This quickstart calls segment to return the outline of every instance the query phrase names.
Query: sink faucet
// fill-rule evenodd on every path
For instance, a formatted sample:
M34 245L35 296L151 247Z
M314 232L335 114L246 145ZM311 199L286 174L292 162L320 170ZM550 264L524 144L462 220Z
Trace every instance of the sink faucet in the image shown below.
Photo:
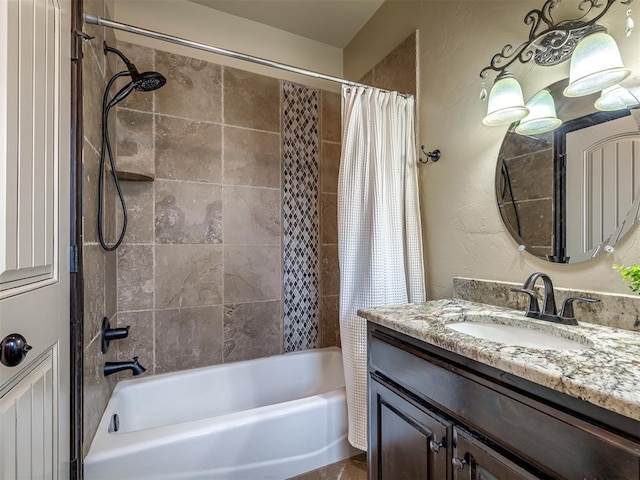
M560 315L557 311L555 298L552 281L547 274L540 272L535 272L526 279L522 288L512 288L511 291L528 294L529 300L526 316L532 318L569 325L578 325L573 308L573 302L577 300L592 303L600 301L597 299L582 297L573 297L567 298L563 303ZM538 300L534 288L538 279L542 279L544 288L543 307L542 311L540 311Z
M133 376L139 375L145 372L146 370L143 366L138 363L138 357L134 356L133 361L117 362L105 362L104 370L104 377L127 369L132 371Z

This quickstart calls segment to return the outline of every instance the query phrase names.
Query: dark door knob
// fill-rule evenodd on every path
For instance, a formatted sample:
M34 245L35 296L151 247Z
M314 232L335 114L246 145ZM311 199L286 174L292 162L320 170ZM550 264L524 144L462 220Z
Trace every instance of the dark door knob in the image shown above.
M28 345L26 340L22 335L15 333L6 336L0 343L0 361L4 366L12 367L20 364L28 352L32 347Z

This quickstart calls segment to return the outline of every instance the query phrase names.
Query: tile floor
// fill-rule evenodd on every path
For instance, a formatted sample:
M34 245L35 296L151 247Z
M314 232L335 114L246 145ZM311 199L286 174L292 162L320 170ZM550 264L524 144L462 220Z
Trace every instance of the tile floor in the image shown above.
M362 453L352 457L302 474L291 478L290 480L367 480L367 472L366 453Z

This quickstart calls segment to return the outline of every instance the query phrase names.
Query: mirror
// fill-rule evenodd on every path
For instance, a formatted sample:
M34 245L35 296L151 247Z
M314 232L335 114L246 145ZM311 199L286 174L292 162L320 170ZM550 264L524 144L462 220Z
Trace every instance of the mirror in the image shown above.
M515 133L516 122L511 125L503 141L498 158L496 172L496 193L498 206L504 224L517 243L533 255L552 262L563 263L576 263L587 260L607 251L632 228L638 219L640 203L640 108L603 112L595 109L594 104L600 94L574 98L564 97L562 93L568 82L567 78L547 87L555 101L557 115L564 123L555 131L533 136L525 136Z

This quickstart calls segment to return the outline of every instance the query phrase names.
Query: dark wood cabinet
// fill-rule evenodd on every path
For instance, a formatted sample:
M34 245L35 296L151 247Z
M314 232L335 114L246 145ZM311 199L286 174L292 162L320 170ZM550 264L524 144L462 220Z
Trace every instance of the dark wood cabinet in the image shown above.
M494 450L483 442L457 427L454 427L454 442L455 446L452 461L454 476L454 480L496 480L500 479L515 480L534 480L538 478Z
M640 423L575 398L567 396L380 326L370 323L368 340L369 392L369 480L411 480L415 479L464 480L571 479L582 480L640 480Z
M370 479L383 479L406 480L414 479L435 480L448 478L449 474L451 453L451 424L407 398L399 395L381 382L374 380L370 383L370 413L376 417L377 428L374 435L370 436L368 448L370 464Z

